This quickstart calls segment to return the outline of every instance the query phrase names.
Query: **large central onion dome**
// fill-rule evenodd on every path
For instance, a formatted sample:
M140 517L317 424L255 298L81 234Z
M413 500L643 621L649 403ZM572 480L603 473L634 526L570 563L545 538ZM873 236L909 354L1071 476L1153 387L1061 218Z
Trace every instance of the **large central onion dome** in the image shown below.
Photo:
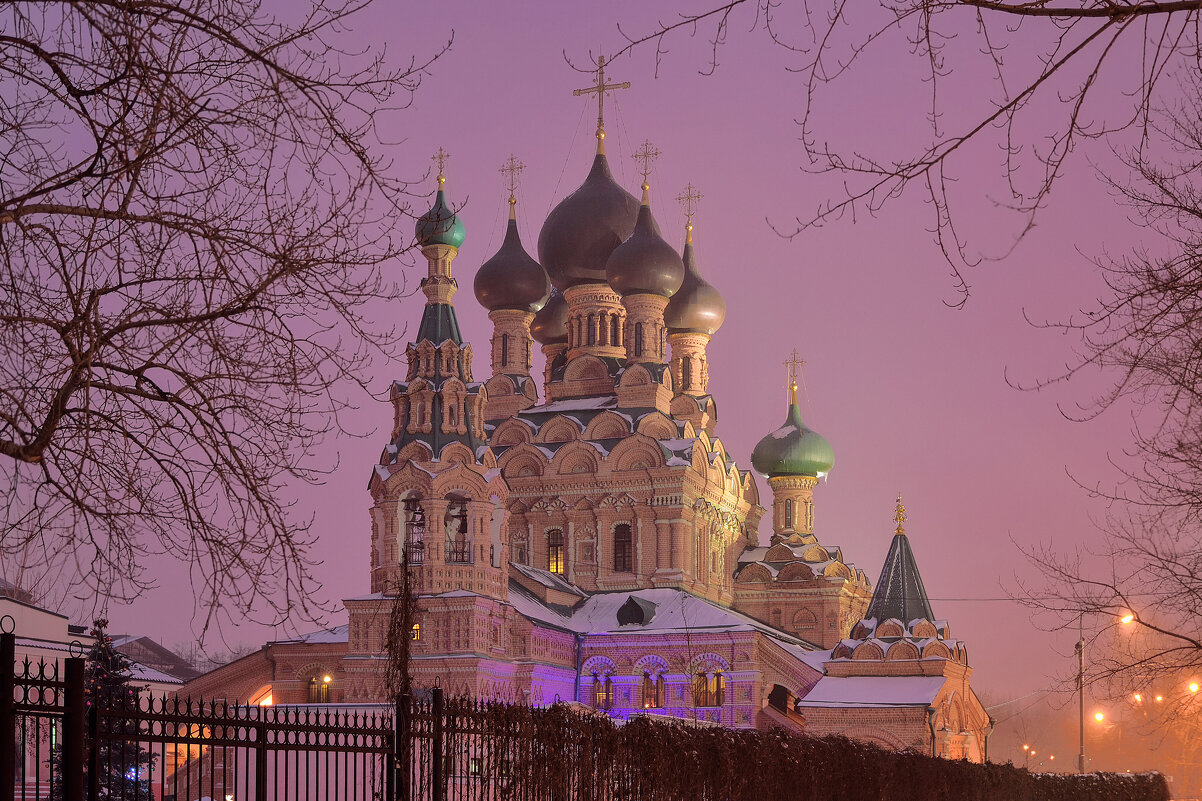
M614 181L604 154L598 153L588 176L582 185L553 209L544 223L538 239L538 257L553 284L562 290L578 284L606 282L606 262L613 250L630 236L634 229L639 205L637 200Z
M569 308L563 295L558 289L552 289L546 303L535 316L530 328L533 339L544 345L566 343L568 339L567 324Z
M489 312L501 309L511 309L535 313L544 307L552 288L544 270L525 250L521 242L515 217L511 213L504 241L497 253L483 264L477 272L474 281L474 292L477 299Z
M769 478L780 476L802 476L821 477L829 473L835 461L832 448L825 438L804 426L795 396L796 388L794 383L794 396L784 425L766 436L755 446L751 457L753 465L757 471Z
M606 277L611 288L623 295L650 294L671 298L681 286L685 273L685 266L673 247L663 240L659 228L652 215L647 194L647 185L644 183L644 201L640 207L634 231L629 238L611 252L606 264Z
M673 295L665 310L665 323L671 333L701 333L712 335L723 325L726 309L725 301L717 290L700 276L695 258L690 224L682 257L685 273L680 289Z
M465 238L465 226L446 202L443 186L446 180L440 172L438 179L439 186L434 204L430 210L416 221L414 234L420 247L433 245L449 245L457 248L461 246Z

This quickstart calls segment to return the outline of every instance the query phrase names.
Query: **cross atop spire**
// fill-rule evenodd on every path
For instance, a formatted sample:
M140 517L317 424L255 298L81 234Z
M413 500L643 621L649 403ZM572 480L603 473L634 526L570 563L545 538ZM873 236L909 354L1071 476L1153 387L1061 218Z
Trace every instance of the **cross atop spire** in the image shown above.
M515 215L514 209L516 204L516 190L520 173L525 169L525 165L512 154L511 154L499 170L505 177L506 187L509 192L508 202L510 207L510 214L511 220Z
M444 173L445 163L450 160L450 155L440 146L438 150L431 159L437 163L439 168L437 179L440 186L445 183L446 179Z
M796 347L784 363L788 371L790 380L790 401L791 405L796 405L797 401L797 381L801 368L805 363L804 359L800 359Z
M905 535L904 524L907 520L906 511L902 501L901 493L899 492L897 499L897 503L894 518L896 525L895 533L898 535Z
M598 143L598 154L604 154L604 141L605 135L604 130L603 111L604 99L606 92L622 89L630 88L631 84L627 82L605 84L605 70L606 58L602 55L597 58L596 82L593 86L574 90L572 95L579 96L596 93L598 102L598 116L596 136Z
M660 156L660 151L648 140L644 140L641 146L632 156L633 159L641 163L641 172L643 176L643 204L649 204L649 186L648 177L652 169L651 164Z
M686 244L692 244L692 218L696 210L697 205L703 196L690 181L682 193L676 197L677 202L682 206L686 214Z

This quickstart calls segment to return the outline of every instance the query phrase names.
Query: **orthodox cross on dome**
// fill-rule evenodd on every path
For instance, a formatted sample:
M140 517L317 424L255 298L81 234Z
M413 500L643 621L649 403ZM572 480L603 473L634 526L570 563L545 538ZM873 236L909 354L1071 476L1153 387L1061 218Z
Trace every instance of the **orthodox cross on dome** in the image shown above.
M437 179L440 186L445 183L446 179L444 173L445 163L450 160L450 155L440 146L438 150L431 159L437 163L439 168Z
M797 394L798 378L800 374L801 367L805 364L804 360L800 358L795 348L784 363L789 373L790 401L791 405L797 405Z
M632 156L633 159L641 163L641 170L643 177L643 181L642 185L643 193L642 203L649 206L649 186L648 177L651 170L651 165L660 154L659 150L651 144L649 140L644 140L641 146Z
M525 165L512 154L511 154L499 170L505 177L506 187L509 192L508 202L510 207L510 217L514 218L514 208L516 204L516 190L520 173L525 169Z
M692 229L693 231L692 219L700 200L704 197L701 193L697 191L696 187L690 182L682 193L676 197L677 202L682 206L686 214L686 243L692 243Z
M603 118L603 105L606 92L630 88L631 84L627 82L605 84L605 70L606 58L602 55L597 58L596 82L592 87L573 90L573 96L581 96L589 94L596 94L598 102L598 118L596 136L598 140L598 153L604 153L603 142L605 136Z
M900 491L897 498L897 503L894 518L896 525L895 533L898 535L905 535L904 523L908 520Z

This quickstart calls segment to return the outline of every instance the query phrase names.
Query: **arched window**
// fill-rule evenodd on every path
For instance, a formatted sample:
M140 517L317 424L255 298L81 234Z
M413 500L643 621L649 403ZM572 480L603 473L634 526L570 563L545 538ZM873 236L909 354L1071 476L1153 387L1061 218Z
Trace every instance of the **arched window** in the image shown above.
M611 709L613 704L613 686L611 677L607 675L602 676L595 673L593 675L593 706L598 709L607 710Z
M548 571L561 575L565 575L564 540L562 531L558 529L552 529L547 534L548 556Z
M805 511L806 513L806 521L807 531L812 532L814 527L814 511L812 502L807 502Z
M509 336L506 332L501 335L501 342L500 363L503 367L508 365Z
M445 518L446 558L446 563L470 563L472 559L472 549L468 537L468 525L467 502L465 498L451 497Z
M411 641L421 641L421 627L420 623L414 623L411 627Z
M692 385L692 358L685 356L682 361L682 389L689 389Z
M657 709L664 707L664 680L662 675L653 676L648 672L643 673L642 693L643 709Z
M615 314L610 317L610 342L612 346L620 346L620 329L618 316Z
M627 524L620 524L614 530L614 572L632 572L632 533L631 526Z
M606 345L610 344L609 340L610 328L607 322L609 315L603 314L599 314L597 318L598 327L599 331L598 336L598 344L602 345Z
M425 519L420 497L410 497L403 500L404 521L404 552L407 557L408 563L412 565L420 565L424 563L425 546L424 542L425 530Z
M643 356L644 338L643 322L639 322L635 324L634 335L634 356L639 357Z
M794 525L794 502L790 499L786 499L784 502L784 529L792 529Z
M527 564L527 551L525 545L518 545L515 550L515 562L523 565Z
M724 699L724 675L719 671L711 673L697 673L694 679L693 692L694 707L718 707L723 705Z
M307 703L328 703L329 699L329 690L332 678L329 674L323 675L315 675L310 678L308 682L307 693Z
M596 344L597 332L595 322L595 318L593 314L589 314L587 317L587 344L591 346Z

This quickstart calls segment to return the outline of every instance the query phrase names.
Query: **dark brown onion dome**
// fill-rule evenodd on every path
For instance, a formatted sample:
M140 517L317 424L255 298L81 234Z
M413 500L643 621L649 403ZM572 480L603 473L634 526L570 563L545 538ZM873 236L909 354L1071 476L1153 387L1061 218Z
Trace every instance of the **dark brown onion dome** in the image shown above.
M638 201L614 181L604 154L598 153L587 179L577 190L563 200L551 211L543 225L538 242L538 257L552 283L561 290L577 284L606 282L606 262L613 250L630 236L634 229L639 206Z
M544 345L566 343L568 338L567 329L567 323L569 308L563 295L558 288L553 288L546 303L535 316L530 328L532 338Z
M612 251L606 265L606 277L611 288L623 295L650 294L671 298L681 286L686 271L681 258L672 247L662 237L646 201L640 208L634 231L629 238Z
M712 335L723 325L726 309L725 301L717 290L699 275L690 234L683 251L683 263L685 267L685 275L681 287L672 297L665 310L665 323L671 333L703 333Z
M521 243L516 220L510 217L505 238L498 252L480 267L474 279L474 293L480 304L490 311L511 309L537 313L545 304L552 287L544 270L525 250Z

